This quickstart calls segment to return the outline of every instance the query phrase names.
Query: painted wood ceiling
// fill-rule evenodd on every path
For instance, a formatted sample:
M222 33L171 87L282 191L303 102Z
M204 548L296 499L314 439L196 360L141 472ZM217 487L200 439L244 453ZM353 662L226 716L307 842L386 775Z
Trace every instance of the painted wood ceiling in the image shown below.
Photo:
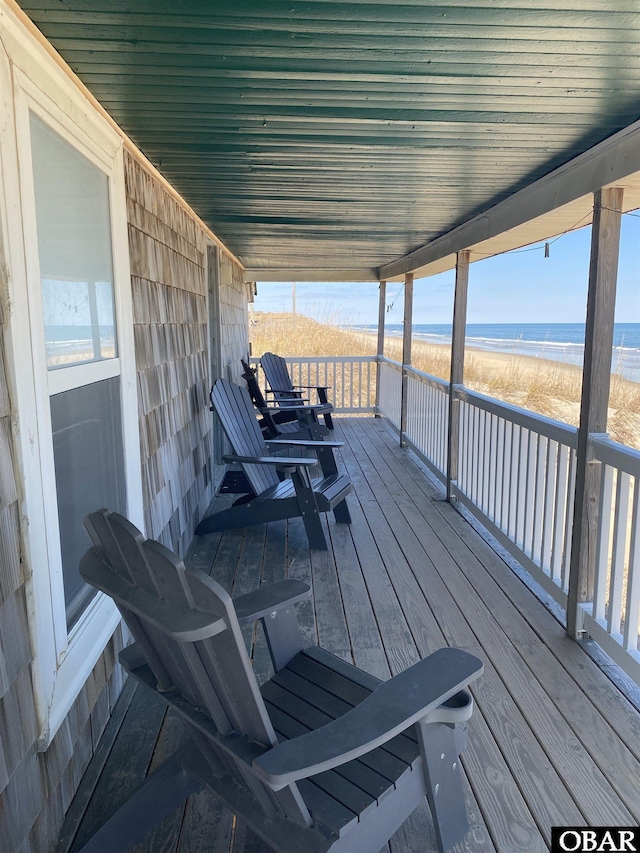
M21 0L22 7L110 114L245 266L264 270L265 281L271 268L371 270L393 261L471 218L640 118L640 0L351 0L180 0Z

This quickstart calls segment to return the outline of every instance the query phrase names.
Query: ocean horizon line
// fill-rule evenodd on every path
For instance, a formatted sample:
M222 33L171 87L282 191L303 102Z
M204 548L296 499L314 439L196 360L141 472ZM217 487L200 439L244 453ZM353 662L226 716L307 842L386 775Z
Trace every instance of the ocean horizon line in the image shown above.
M514 355L522 355L583 366L585 323L469 323L466 327L466 343L470 347L486 351L502 352ZM640 323L626 323L614 324L612 372L632 381L640 383ZM451 345L452 323L444 324L412 324L412 335L415 339L436 345ZM392 338L402 335L403 323L386 324L385 330ZM373 332L377 330L377 324L353 324L347 327L354 330Z

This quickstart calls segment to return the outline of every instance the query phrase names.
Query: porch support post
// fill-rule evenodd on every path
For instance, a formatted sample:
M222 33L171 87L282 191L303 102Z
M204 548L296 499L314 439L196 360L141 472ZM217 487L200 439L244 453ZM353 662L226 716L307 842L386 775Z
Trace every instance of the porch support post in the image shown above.
M378 326L377 349L376 376L375 405L375 417L379 417L380 393L381 358L384 354L385 325L386 303L386 281L379 281L379 303Z
M458 478L459 428L459 401L455 395L455 386L464 384L464 364L469 268L470 250L464 250L457 253L455 289L453 312L451 363L449 393L447 453L447 500L451 502L452 493L451 486Z
M567 611L567 634L578 639L584 633L583 614L580 604L593 600L594 588L601 474L601 465L590 460L590 434L606 432L612 357L613 331L623 188L606 188L595 192L588 290L581 410L576 457L576 481Z
M210 244L207 247L207 290L209 321L209 344L210 378L212 383L223 376L223 359L221 337L220 294L220 250L218 246ZM224 442L223 431L217 415L213 414L213 437L212 446L214 473L222 477L225 468L220 467L216 473L215 466L223 466L222 458L224 450ZM214 487L220 485L217 480Z
M414 273L405 273L404 296L404 310L402 370L401 408L400 441L402 447L406 444L405 439L407 428L408 396L408 376L406 368L411 366L412 325L413 305L413 293Z

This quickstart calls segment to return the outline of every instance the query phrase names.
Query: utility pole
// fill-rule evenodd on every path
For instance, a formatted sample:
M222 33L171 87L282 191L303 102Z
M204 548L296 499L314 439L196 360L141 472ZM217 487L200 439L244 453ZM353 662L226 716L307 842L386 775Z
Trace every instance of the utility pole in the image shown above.
M297 312L296 309L296 283L292 281L292 313L295 317Z

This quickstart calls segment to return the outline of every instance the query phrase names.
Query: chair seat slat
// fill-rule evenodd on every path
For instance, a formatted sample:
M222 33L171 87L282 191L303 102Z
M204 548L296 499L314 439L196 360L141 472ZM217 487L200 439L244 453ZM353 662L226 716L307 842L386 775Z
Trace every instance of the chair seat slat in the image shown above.
M319 685L300 677L289 666L274 675L273 681L294 693L304 697L306 701L312 703L329 715L332 719L336 719L349 711L353 706L334 694L328 691ZM408 764L412 763L416 756L417 746L407 738L401 735L381 747L386 749L398 758Z
M412 762L418 754L418 747L417 742L411 746L410 751L406 751L406 743L396 750L396 737L387 744L357 759L373 770L380 776L391 782L397 782L410 767ZM280 708L311 729L317 728L335 717L298 697L294 697L290 692L285 690L286 702L279 702L277 691L278 685L272 680L270 684L274 691L265 692L266 684L262 689L265 699ZM396 755L398 751L407 756L407 760L401 758ZM302 710L299 703L304 705Z
M319 727L330 721L330 717L307 703L271 683L269 691L262 691L271 717L279 737L289 739L305 732ZM368 756L347 763L335 771L377 799L383 796L394 784L395 779L385 777L372 767ZM273 709L277 709L281 714L279 725L275 725ZM403 766L400 775L405 772L407 766Z
M341 836L347 831L353 828L358 822L358 816L317 785L312 779L298 781L298 787L313 816L314 823L318 823L337 836Z

